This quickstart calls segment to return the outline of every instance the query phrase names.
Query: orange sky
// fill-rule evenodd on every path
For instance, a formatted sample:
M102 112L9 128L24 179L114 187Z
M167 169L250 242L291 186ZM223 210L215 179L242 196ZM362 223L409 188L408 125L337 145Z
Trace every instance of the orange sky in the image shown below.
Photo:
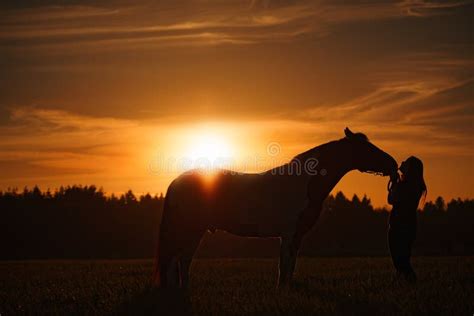
M131 5L121 1L73 1L66 5L61 1L43 1L1 2L0 11L0 189L37 185L54 188L63 184L95 184L110 192L122 192L130 188L137 192L163 192L178 170L164 170L156 163L161 159L178 159L191 154L190 144L201 135L216 136L243 171L258 171L324 142L342 137L344 126L366 133L372 142L401 161L410 155L419 156L425 163L428 200L440 195L447 197L473 197L473 148L474 68L471 21L474 5L468 1L378 1L270 1L205 0L181 1L138 1ZM385 203L386 178L352 172L335 188L349 194L368 194L377 206ZM268 156L267 145L277 143L281 151L275 156ZM253 159L264 162L257 165L247 162Z

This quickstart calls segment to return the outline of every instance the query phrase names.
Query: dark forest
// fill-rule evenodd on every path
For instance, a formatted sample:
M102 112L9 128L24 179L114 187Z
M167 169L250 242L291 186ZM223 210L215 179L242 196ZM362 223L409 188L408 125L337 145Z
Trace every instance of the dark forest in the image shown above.
M164 199L163 195L135 195L131 190L119 196L106 194L103 190L92 185L62 187L54 191L42 191L37 187L20 191L12 189L0 193L0 239L2 260L20 259L75 258L153 258ZM359 256L388 255L386 235L389 210L373 207L369 198L354 196L350 199L340 192L327 198L321 219L305 239L299 255L306 256ZM474 236L471 231L474 220L474 200L454 199L446 203L442 197L437 197L434 202L428 200L418 212L418 236L414 248L415 255L472 255L474 251ZM198 252L199 257L273 257L278 255L279 240L241 238L219 231L213 234L207 232Z

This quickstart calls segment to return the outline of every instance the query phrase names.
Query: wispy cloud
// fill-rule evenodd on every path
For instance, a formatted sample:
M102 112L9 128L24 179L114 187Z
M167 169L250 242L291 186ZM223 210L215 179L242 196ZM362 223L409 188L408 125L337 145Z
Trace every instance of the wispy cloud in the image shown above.
M430 16L449 13L451 10L468 5L472 5L474 3L468 0L460 1L437 1L415 0L404 0L397 5L405 11L407 15L421 17Z
M270 11L258 12L242 4L234 3L211 2L190 7L183 12L177 9L173 10L154 5L110 9L72 6L58 7L43 7L25 10L14 10L3 14L2 30L0 34L0 44L5 47L24 46L63 46L76 43L117 44L135 42L147 42L151 45L156 44L171 45L196 44L197 39L204 45L219 43L248 43L268 39L279 40L294 36L302 32L297 29L305 29L305 20L315 14L301 5L278 8Z
M371 72L370 77L374 85L373 91L344 103L313 107L297 116L298 120L317 122L318 126L324 126L328 129L335 125L351 124L372 132L382 139L392 143L391 147L402 152L410 148L410 144L417 140L418 151L427 155L432 155L441 153L457 155L472 156L474 152L471 145L474 131L473 93L474 89L474 65L472 59L463 59L442 55L415 54L393 60L386 60L387 66ZM466 75L460 75L460 69L465 70Z
M56 175L93 174L111 169L106 161L116 160L128 155L128 150L119 151L120 145L130 141L130 132L137 128L137 124L131 121L106 118L89 117L64 111L33 107L19 107L11 110L10 120L7 124L0 127L0 158L3 167L10 171L3 174L7 176L24 178L30 176L39 176L46 177ZM12 167L23 164L21 168Z
M131 127L135 126L134 122L110 118L99 118L82 116L77 114L70 113L62 110L38 108L39 107L22 107L12 109L11 114L11 121L19 123L20 126L29 128L31 130L41 130L58 131L62 132L66 130L70 131L93 130L102 132L107 130Z
M38 7L6 10L1 13L0 46L6 48L20 48L55 47L59 49L80 44L94 45L102 49L127 49L127 44L142 43L151 47L175 45L209 45L225 43L244 44L295 39L305 35L322 36L330 32L331 25L357 21L395 18L407 15L426 16L443 13L447 10L464 5L467 2L438 3L422 1L414 1L346 4L327 2L297 1L252 1L249 6L249 1L192 1L182 4L182 8L173 7L165 1L157 4L143 3L139 2L133 6L119 4L102 7L70 5Z

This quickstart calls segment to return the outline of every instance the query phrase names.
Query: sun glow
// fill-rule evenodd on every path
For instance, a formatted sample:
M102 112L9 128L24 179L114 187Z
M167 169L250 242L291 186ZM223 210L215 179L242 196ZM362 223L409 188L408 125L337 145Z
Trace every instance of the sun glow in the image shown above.
M234 151L229 140L217 131L207 131L205 132L199 132L189 137L189 142L187 147L186 157L187 157L197 164L210 164L212 168L217 164L222 164L229 161L234 156Z

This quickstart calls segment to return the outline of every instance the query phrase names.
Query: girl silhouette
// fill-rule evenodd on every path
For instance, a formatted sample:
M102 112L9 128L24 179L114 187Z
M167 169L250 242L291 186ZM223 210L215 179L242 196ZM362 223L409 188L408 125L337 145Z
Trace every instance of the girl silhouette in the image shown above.
M421 160L413 156L411 156L400 165L401 177L397 173L390 178L389 186L388 203L393 206L389 219L388 242L393 263L398 273L410 282L416 282L416 275L410 263L411 249L416 237L417 225L417 211L419 202L422 196L426 196L427 188L423 176L423 164Z

